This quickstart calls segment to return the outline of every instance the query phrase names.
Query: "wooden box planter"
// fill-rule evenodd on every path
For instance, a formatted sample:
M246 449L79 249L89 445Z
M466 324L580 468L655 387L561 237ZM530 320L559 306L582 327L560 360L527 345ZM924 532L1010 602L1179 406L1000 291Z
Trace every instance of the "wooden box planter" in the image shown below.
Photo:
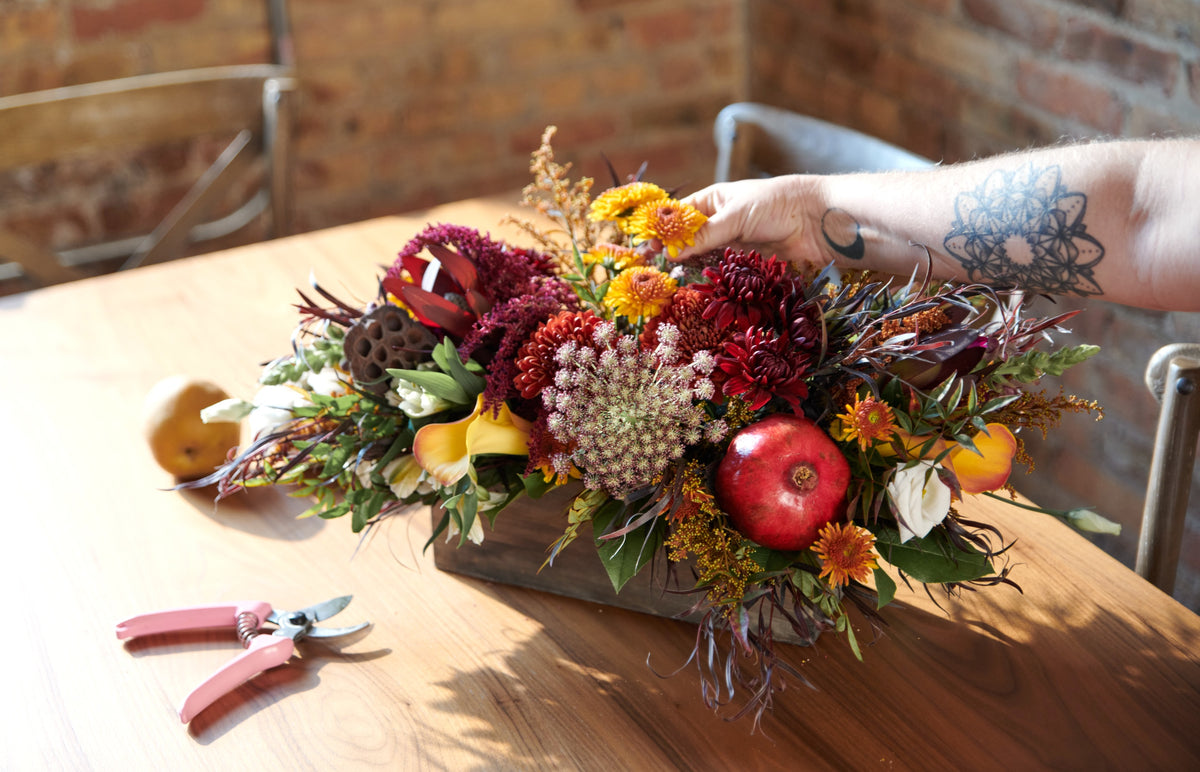
M444 536L435 540L433 547L435 564L438 569L495 582L519 586L658 616L698 622L701 614L687 614L701 596L690 591L694 576L685 564L676 567L676 581L664 591L665 562L660 556L625 584L620 593L616 592L593 545L590 525L581 526L579 538L558 556L553 565L539 571L547 556L547 550L562 534L566 526L565 513L579 488L568 486L549 493L540 499L520 498L498 515L495 530L487 529L485 541L480 545L468 543L460 547L456 538L447 543ZM777 641L800 644L804 643L788 626L776 624L772 631ZM441 511L433 510L434 526L441 520Z

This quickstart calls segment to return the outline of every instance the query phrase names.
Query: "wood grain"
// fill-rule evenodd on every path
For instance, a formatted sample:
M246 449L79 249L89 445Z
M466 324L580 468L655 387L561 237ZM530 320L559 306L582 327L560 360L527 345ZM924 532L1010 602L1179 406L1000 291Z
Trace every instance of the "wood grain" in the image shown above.
M1200 769L1200 619L1056 521L993 502L973 502L969 514L996 523L1015 543L1009 560L1022 591L1002 586L947 599L901 588L897 605L886 610L887 632L867 646L861 663L837 635L785 654L813 686L791 680L757 735L747 722L723 721L742 699L715 716L702 705L694 667L686 666L696 629L686 623L437 570L423 546L430 533L428 510L389 519L361 541L345 522L295 518L306 504L272 489L239 495L214 508L209 492L172 492L141 441L140 398L160 377L180 371L214 379L234 394L251 395L260 363L284 351L295 319L289 306L312 272L324 286L355 303L372 295L377 271L426 220L495 227L510 198L373 221L0 299L0 365L7 552L2 568L10 630L1 640L9 668L0 704L8 733L0 748L0 768L353 769L371 767L426 769ZM346 593L356 598L332 623L373 622L371 629L341 642L303 641L294 660L241 686L185 727L174 712L185 693L239 650L231 634L212 632L118 642L113 625L127 616L159 608L223 600L264 599L287 609ZM869 627L858 625L860 641L873 639Z

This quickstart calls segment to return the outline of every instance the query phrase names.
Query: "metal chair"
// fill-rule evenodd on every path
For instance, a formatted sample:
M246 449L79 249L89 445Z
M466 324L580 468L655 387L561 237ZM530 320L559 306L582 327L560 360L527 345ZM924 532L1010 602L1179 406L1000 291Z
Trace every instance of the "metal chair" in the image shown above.
M758 103L743 102L730 104L721 110L714 123L714 139L717 147L716 182L793 173L828 174L867 171L927 169L935 165L933 161L858 131L783 109Z
M1173 592L1186 518L1198 437L1200 433L1200 344L1172 344L1161 348L1151 357L1145 376L1147 386L1161 404L1155 439L1154 453L1151 463L1135 568L1138 573L1168 594Z
M43 286L84 277L95 264L121 259L120 270L180 257L189 244L221 238L247 226L265 211L269 214L268 235L283 235L289 231L288 192L289 98L294 89L291 47L283 0L268 0L275 63L215 67L122 78L0 98L0 171L29 167L82 154L133 149L204 136L233 137L232 141L151 233L56 251L0 228L0 280L26 279L25 285ZM263 180L233 212L205 221L259 158L264 160Z

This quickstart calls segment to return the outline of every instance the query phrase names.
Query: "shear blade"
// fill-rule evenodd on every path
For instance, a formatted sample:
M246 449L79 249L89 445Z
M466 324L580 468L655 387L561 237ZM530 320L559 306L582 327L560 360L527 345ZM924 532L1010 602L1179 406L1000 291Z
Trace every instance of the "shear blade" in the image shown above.
M356 625L338 628L333 628L311 627L307 634L308 638L331 638L350 634L364 629L370 626L371 622L363 622Z

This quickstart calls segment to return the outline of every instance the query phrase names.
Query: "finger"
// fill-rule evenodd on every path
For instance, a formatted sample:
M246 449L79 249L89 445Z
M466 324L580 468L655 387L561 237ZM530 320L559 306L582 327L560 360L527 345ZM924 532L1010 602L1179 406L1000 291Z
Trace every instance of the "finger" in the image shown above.
M724 200L723 190L727 183L716 183L700 190L684 198L682 202L692 206L707 216L712 217L720 208Z

